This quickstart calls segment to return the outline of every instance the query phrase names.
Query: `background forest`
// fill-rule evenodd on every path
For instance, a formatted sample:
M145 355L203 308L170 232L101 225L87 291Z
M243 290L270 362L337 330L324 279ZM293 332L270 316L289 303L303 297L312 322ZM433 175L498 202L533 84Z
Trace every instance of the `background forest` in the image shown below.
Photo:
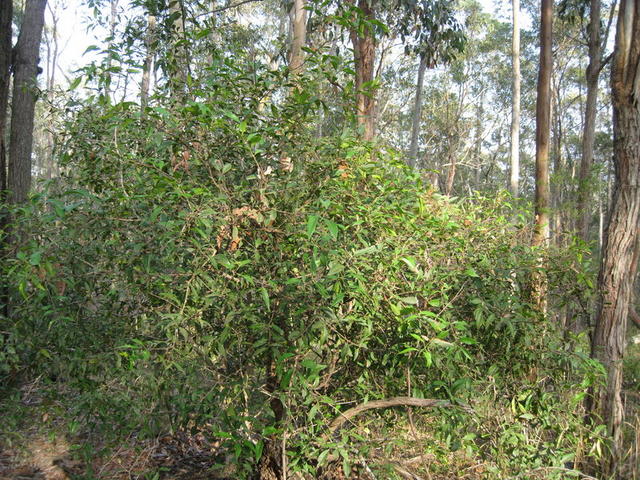
M2 0L0 7L0 403L0 478L93 479L561 479L640 479L640 318L635 307L640 211L640 5L637 1L561 0L499 2L415 0Z

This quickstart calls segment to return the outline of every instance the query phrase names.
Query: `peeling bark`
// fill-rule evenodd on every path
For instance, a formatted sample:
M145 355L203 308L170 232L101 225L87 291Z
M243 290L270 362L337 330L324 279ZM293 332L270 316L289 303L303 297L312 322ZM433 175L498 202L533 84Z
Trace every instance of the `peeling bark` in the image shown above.
M350 39L353 47L355 70L356 110L357 126L363 130L363 140L372 141L375 135L375 98L372 86L374 75L375 54L376 46L375 37L370 24L375 18L375 12L373 8L373 2L366 0L358 0L358 8L366 25L362 28L350 28Z
M588 408L590 420L595 423L602 422L606 424L611 441L611 455L605 457L595 469L604 476L614 475L618 479L621 473L618 469L622 455L623 439L624 406L622 398L622 366L626 345L625 339L634 283L637 271L636 255L639 238L640 206L640 94L640 3L633 0L623 0L620 5L611 77L611 85L613 104L614 152L615 181L613 197L604 242L598 282L598 294L596 321L592 342L592 356L604 365L606 372L606 385L593 391L589 398Z

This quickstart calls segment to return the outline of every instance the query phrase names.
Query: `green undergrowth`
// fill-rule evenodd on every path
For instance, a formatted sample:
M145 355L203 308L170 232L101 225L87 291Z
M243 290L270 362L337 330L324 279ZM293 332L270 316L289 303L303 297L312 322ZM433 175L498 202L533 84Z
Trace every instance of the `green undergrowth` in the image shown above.
M452 455L478 467L477 478L504 478L544 468L561 468L583 456L597 453L598 439L581 430L581 397L600 371L580 349L582 340L565 340L556 323L542 317L531 305L527 286L542 254L550 287L550 305L558 311L578 311L591 290L590 277L583 267L581 247L532 251L527 218L513 222L517 216L506 195L455 200L442 197L402 165L394 153L361 144L348 134L318 139L304 128L305 120L321 103L300 89L279 107L264 108L256 99L271 85L238 81L231 87L200 92L200 99L178 109L150 108L142 116L136 104L92 105L75 111L63 156L67 174L15 214L14 233L24 240L3 266L11 284L11 319L3 319L0 367L6 385L38 374L73 390L70 415L85 431L153 438L166 432L201 431L223 443L237 479L252 475L269 442L285 443L288 468L314 477L335 458L346 473L374 450L375 441L361 426L369 421L394 440L394 423L406 424L406 409L368 412L330 436L327 425L347 408L367 400L404 396L449 400L453 408L416 411L418 435L428 431L436 452L417 442L418 450L435 455L434 472L457 468Z

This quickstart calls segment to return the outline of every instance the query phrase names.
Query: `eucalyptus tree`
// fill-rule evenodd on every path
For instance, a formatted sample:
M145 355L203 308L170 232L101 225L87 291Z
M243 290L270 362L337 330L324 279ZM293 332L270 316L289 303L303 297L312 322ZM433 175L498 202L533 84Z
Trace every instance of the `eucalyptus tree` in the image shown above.
M550 208L553 213L550 225L550 238L558 246L568 238L565 232L573 231L573 225L577 161L580 156L580 134L582 127L582 116L584 108L583 81L582 77L583 45L575 39L580 37L579 25L558 15L553 42L554 54L554 66L551 77L551 98L552 110L549 160L550 176Z
M303 48L306 43L306 30L307 26L305 5L306 7L306 0L294 0L290 13L291 31L291 45L289 59L289 68L293 76L300 74L303 68L304 55Z
M594 160L594 150L596 127L596 116L600 74L610 57L604 58L612 20L615 17L611 11L606 28L602 32L601 0L590 0L590 20L587 28L588 38L589 64L585 73L587 85L587 97L585 107L584 124L582 140L582 153L580 166L577 205L578 219L578 232L584 241L589 240L589 227L591 216L590 200L591 194L591 171ZM612 9L615 5L616 0L612 4Z
M349 36L353 48L354 68L355 107L357 124L362 130L364 140L372 140L375 135L375 116L376 94L375 76L376 48L379 40L382 36L400 34L407 43L407 47L425 57L426 64L445 61L453 55L455 51L461 51L464 46L464 37L460 26L455 16L455 4L441 0L348 0L343 8L342 22L349 27Z
M140 91L140 100L142 111L144 111L148 104L148 100L150 89L153 64L155 56L156 44L156 31L157 21L155 13L150 11L147 15L147 27L145 35L145 49L146 49L143 67Z
M171 94L178 103L184 102L189 80L190 60L189 55L187 35L185 29L185 6L182 0L169 0L167 24L169 31L170 51L168 59L171 66L171 70L169 76L169 84Z
M536 217L534 234L532 242L535 246L543 245L548 241L549 233L549 209L550 205L549 176L550 119L551 115L551 77L553 65L552 48L552 34L553 0L541 0L540 56L538 78L536 112L536 179L535 212Z
M6 123L8 108L11 75L12 45L12 33L13 1L4 1L0 3L0 201L4 201L7 184L6 145L5 146L6 128Z
M520 112L521 90L520 55L520 0L512 0L512 50L511 54L512 62L512 108L511 131L510 137L511 143L510 166L510 180L509 184L511 192L514 197L518 197L519 193L520 159Z
M549 159L551 106L551 77L553 65L552 49L553 0L542 0L540 10L540 56L538 74L536 109L536 160L535 181L536 185L534 202L535 206L535 219L532 246L544 246L548 244L550 227L550 211ZM547 278L542 270L533 273L531 286L533 299L541 313L546 313L547 307Z
M14 48L12 65L13 73L13 91L11 105L11 125L7 187L9 192L9 202L14 203L21 203L26 200L31 186L31 157L33 146L33 137L34 115L35 110L39 52L44 22L44 16L47 0L26 0L25 5L24 15L17 42Z
M640 127L637 122L640 117L638 70L640 66L640 4L634 0L621 0L619 9L611 74L611 87L613 102L614 151L615 182L603 247L598 282L598 295L596 321L592 342L592 355L604 365L606 372L606 385L595 389L589 399L588 407L591 420L597 423L604 421L612 443L610 455L606 455L598 469L605 476L612 474L617 478L623 478L620 469L623 442L624 406L622 395L622 363L626 346L626 333L630 306L637 269L637 252L639 238L640 206Z
M418 166L431 171L433 184L438 183L442 192L446 194L456 194L482 188L497 188L505 183L503 163L508 167L508 154L504 150L504 141L508 139L508 111L511 106L509 95L510 71L508 67L509 52L506 47L510 34L510 26L483 11L480 4L474 1L461 3L460 14L464 19L466 40L464 51L449 61L446 67L427 70L420 123L425 126L416 143L421 145Z
M454 15L452 2L435 1L423 3L420 9L413 13L421 26L413 35L412 42L406 45L405 50L416 52L419 58L419 63L412 119L411 139L408 157L408 163L411 167L415 167L417 161L421 114L422 108L422 94L426 69L435 67L440 63L448 63L463 50L465 43L465 37ZM401 35L406 39L414 30L408 20L412 17L405 16L401 24Z

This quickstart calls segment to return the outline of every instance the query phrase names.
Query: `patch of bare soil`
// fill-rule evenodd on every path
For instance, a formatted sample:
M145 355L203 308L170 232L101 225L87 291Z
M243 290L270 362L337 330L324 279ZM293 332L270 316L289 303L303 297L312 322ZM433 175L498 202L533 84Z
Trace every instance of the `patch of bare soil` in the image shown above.
M69 445L63 438L50 439L40 436L35 436L28 439L21 451L14 451L6 449L0 451L0 479L32 479L55 480L65 480L69 477L57 463L61 458L65 458L69 451Z
M19 451L4 450L0 452L0 480L65 480L90 473L93 477L117 480L147 479L150 472L158 472L159 478L170 480L233 479L233 471L228 467L224 467L226 459L219 445L208 441L201 434L195 435L179 433L175 435L167 435L155 440L136 441L133 437L125 444L116 449L109 455L95 457L88 463L76 460L70 453L69 444L64 440L59 439L51 441L43 437L38 437L28 440Z

